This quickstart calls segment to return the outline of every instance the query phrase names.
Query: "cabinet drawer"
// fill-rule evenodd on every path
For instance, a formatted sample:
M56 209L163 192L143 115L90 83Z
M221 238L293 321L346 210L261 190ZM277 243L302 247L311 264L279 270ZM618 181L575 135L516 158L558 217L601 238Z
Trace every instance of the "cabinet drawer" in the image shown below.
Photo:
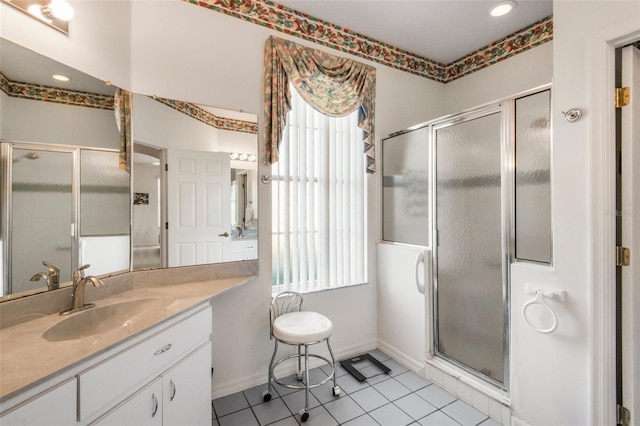
M162 331L110 358L90 369L78 375L79 392L78 399L78 417L80 421L84 421L97 415L118 403L132 393L145 381L158 374L189 351L210 338L212 320L211 307L207 308Z
M5 415L0 416L0 424L4 426L31 425L58 425L63 426L75 424L76 410L76 382L72 379L68 379L67 381L39 395L28 401L23 405Z

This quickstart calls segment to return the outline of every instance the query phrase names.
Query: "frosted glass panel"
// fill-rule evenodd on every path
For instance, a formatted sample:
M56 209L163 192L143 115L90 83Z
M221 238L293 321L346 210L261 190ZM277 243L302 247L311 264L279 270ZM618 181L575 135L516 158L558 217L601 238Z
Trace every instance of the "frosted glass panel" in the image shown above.
M429 246L428 196L429 178L429 167L428 138L429 127L419 129L383 140L382 147L382 162L383 184L382 204L383 212L383 240Z
M29 279L37 273L47 271L41 261L46 261L61 269L60 282L69 281L72 267L72 236L71 232L72 216L72 154L68 152L61 152L13 149L12 178L12 219L11 281L12 285L11 292L16 293L45 286L44 280L33 282Z
M100 235L116 235L129 234L130 222L130 206L129 173L119 168L118 153L113 152L86 150L82 149L81 153L80 186L80 212L81 236Z
M437 252L437 335L436 348L439 353L478 372L500 383L504 382L505 361L504 356L505 307L503 300L501 201L501 116L499 112L487 116L436 130L436 209L439 246Z
M551 263L552 243L551 220L550 168L550 92L549 90L522 98L516 100L516 133L515 156L516 160L515 189L516 258L546 263Z

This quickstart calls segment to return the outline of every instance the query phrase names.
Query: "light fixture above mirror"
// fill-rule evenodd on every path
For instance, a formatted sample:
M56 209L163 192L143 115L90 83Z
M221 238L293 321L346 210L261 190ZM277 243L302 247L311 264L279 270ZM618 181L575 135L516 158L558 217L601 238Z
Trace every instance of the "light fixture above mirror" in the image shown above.
M74 16L74 10L67 0L1 0L4 2L31 16L39 21L44 23L66 34L69 32L69 22Z

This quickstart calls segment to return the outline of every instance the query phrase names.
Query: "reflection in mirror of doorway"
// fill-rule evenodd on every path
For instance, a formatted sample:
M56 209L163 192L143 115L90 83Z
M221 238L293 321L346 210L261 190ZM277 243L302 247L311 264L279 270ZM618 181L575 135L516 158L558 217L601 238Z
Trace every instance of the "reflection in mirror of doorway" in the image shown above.
M165 236L162 225L164 218L162 199L163 178L161 168L164 156L163 150L137 143L134 146L133 188L134 198L133 205L132 250L132 266L133 270L166 267L166 259L164 246L161 242Z

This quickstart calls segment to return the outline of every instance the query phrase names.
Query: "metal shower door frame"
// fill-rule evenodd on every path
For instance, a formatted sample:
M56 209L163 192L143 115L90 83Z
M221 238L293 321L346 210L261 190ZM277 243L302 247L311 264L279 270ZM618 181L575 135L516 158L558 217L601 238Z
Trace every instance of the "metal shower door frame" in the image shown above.
M431 124L430 138L431 154L431 190L432 198L431 209L433 261L432 276L433 283L432 294L432 335L431 350L434 357L439 357L505 392L509 392L510 375L510 266L514 258L514 173L513 99L497 104L493 104L452 116L447 117ZM439 253L437 203L437 131L442 129L485 117L500 112L501 120L501 127L500 131L501 139L501 197L501 239L502 263L501 267L502 277L503 335L503 382L497 381L446 355L438 350L439 333L438 298L438 257Z

